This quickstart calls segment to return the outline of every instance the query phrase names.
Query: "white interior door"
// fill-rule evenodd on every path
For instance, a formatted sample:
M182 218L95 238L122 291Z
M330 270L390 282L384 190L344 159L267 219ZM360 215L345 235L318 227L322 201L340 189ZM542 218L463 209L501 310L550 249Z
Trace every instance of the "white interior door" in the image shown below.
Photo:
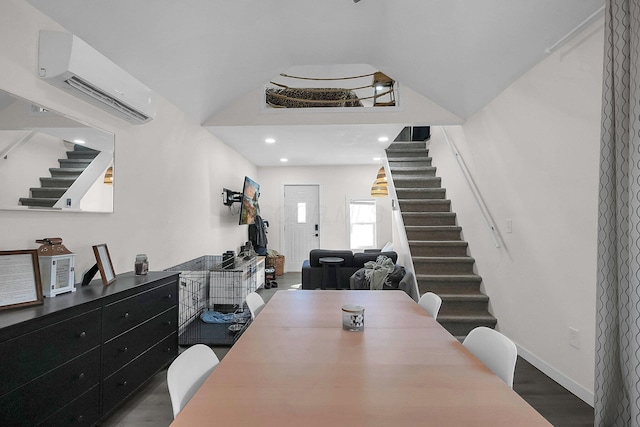
M284 217L283 226L285 266L285 271L301 271L301 267L304 260L308 259L309 251L315 248L319 248L320 242L319 215L319 185L284 185Z

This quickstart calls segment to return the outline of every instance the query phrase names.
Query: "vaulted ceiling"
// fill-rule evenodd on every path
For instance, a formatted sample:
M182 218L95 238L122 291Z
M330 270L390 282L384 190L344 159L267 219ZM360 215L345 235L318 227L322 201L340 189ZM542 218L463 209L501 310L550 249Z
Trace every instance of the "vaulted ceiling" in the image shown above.
M391 132L405 124L431 124L437 122L461 122L484 106L521 75L548 55L545 51L577 26L602 8L604 0L365 0L356 4L351 0L92 0L26 0L31 4L97 49L258 165L278 164L278 159L287 154L256 155L264 142L249 140L287 129L286 139L279 139L280 149L300 149L312 130L315 138L307 143L315 147L324 130L339 145L341 137L361 152L380 131ZM265 84L281 73L294 67L339 66L346 70L364 64L392 76L414 98L423 98L423 103L411 103L393 114L367 118L326 113L318 119L289 119L260 112L261 93ZM334 163L373 163L368 153L361 159L330 159ZM319 154L300 164L324 163ZM243 110L250 117L242 119Z

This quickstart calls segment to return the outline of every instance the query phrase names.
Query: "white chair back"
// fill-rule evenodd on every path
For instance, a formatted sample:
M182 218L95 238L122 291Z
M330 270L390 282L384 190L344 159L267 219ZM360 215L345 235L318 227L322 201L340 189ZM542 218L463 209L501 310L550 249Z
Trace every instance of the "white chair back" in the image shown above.
M174 417L175 418L185 405L190 401L193 396L219 363L219 360L211 348L203 344L197 344L190 347L178 356L170 365L167 372L167 381Z
M428 313L436 320L442 303L442 299L436 294L431 292L427 292L420 297L418 304Z
M262 309L265 304L264 300L257 292L252 292L247 295L246 299L246 303L250 311L252 319L254 319Z
M470 332L462 343L469 350L494 373L504 381L508 385L512 388L517 355L517 349L514 343L508 338L499 332L486 327L477 327Z

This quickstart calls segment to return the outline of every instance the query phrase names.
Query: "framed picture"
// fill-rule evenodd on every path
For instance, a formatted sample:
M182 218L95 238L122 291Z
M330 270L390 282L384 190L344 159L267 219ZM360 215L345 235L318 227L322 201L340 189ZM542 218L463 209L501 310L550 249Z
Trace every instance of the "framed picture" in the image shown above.
M107 246L106 244L93 245L93 250L102 279L103 285L108 285L116 280L115 274Z
M34 305L43 304L43 297L40 273L37 250L28 250L0 251L0 309L4 309Z

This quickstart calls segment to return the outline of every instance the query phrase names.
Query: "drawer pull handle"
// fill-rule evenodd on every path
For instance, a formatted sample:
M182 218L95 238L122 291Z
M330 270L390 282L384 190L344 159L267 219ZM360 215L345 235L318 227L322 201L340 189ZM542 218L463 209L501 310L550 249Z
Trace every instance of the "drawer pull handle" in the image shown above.
M124 318L127 319L128 319L130 315L127 311L124 315Z
M164 323L167 325L171 325L172 323L172 321L168 321Z
M169 294L164 298L170 299L173 297L171 296L173 295Z
M121 349L121 352L126 353L128 352L128 347L125 347Z
M86 375L84 373L80 373L82 374L79 374L78 378L80 382L84 382L86 379Z
M85 338L87 334L86 333L85 331L82 331L79 335L80 338Z
M78 423L82 423L84 420L84 419L83 415L81 415L77 417L77 421Z
M122 382L121 381L120 385L125 387L129 384L128 383L126 380Z
M171 347L167 347L166 352L169 353L173 350L172 349Z

